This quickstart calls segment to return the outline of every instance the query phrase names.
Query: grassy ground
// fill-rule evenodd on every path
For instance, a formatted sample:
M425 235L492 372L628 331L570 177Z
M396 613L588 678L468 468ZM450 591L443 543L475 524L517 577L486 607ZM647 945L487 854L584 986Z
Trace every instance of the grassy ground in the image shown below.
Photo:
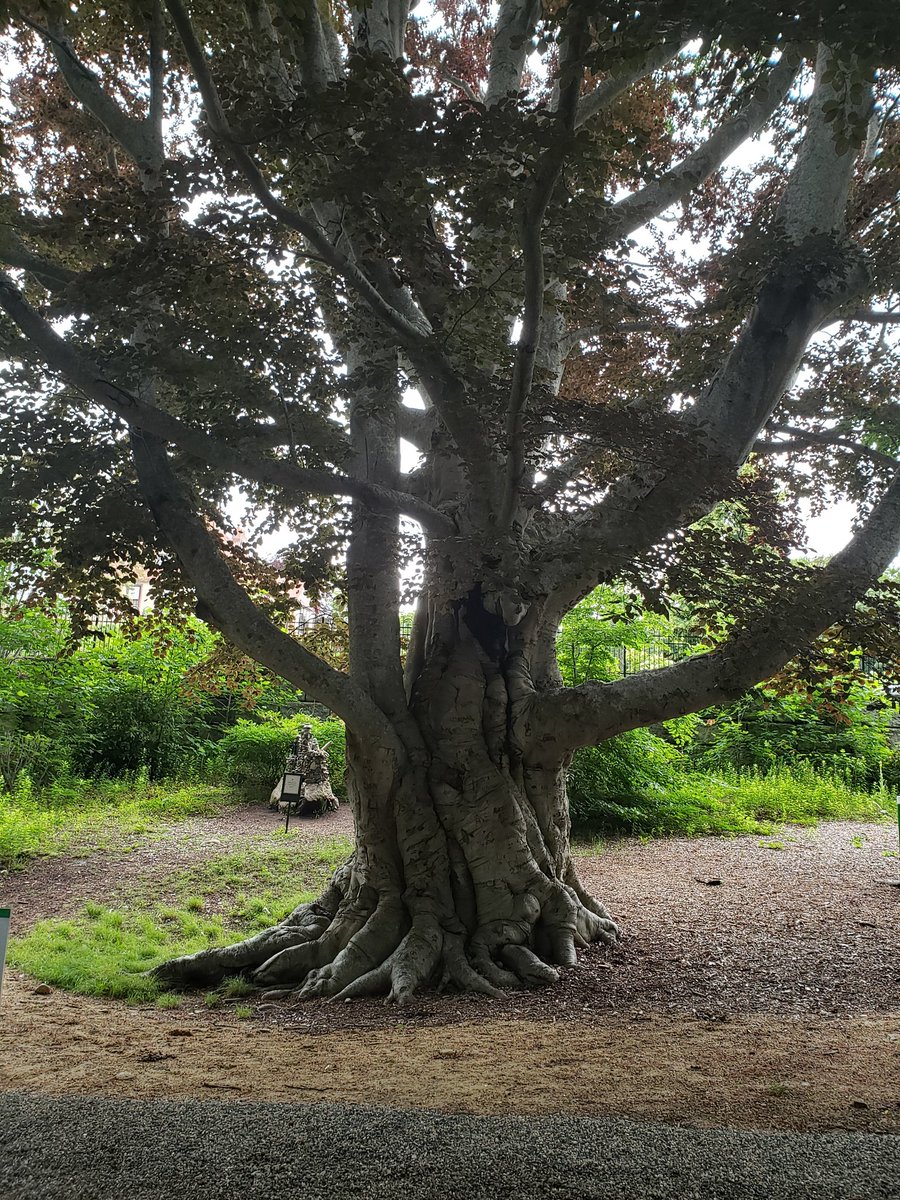
M319 893L336 866L351 852L350 842L340 837L310 844L295 833L278 832L232 853L151 881L112 907L89 901L74 918L45 920L10 945L10 962L40 980L84 994L177 1005L181 998L164 992L144 972L164 959L236 940L279 921L292 908ZM758 775L686 776L654 795L602 801L600 821L579 831L576 853L594 853L597 833L626 832L645 837L663 834L771 835L783 825L810 825L821 819L878 820L894 812L888 792L858 792L838 778L782 770ZM20 863L30 855L57 852L81 844L103 850L105 835L145 831L195 814L214 812L235 800L227 790L205 786L159 787L138 783L99 785L79 795L58 793L53 804L26 796L0 797L0 859ZM206 998L211 1007L240 994L243 984L238 980Z
M147 833L157 826L197 816L210 815L244 801L233 789L203 784L152 784L139 776L134 780L98 781L72 781L46 788L37 796L26 785L11 793L0 793L0 866L17 868L36 855L57 854L77 849L103 850L115 835Z
M40 980L82 994L115 997L137 1002L157 999L161 1006L177 1005L181 999L166 992L143 973L168 958L231 942L274 924L300 903L313 899L352 849L346 838L327 839L311 845L296 834L280 832L264 844L242 849L157 881L114 908L90 902L73 919L42 921L10 944L9 961ZM210 993L206 1003L215 1007L224 995L240 995L242 985L238 979L222 992Z
M873 792L857 790L840 777L819 774L806 767L795 769L777 768L763 774L730 772L717 775L685 774L675 783L641 795L601 800L594 815L578 827L579 842L590 842L592 834L599 832L626 833L641 836L678 836L768 834L779 825L814 825L820 820L850 820L879 821L892 816L896 805L886 789Z

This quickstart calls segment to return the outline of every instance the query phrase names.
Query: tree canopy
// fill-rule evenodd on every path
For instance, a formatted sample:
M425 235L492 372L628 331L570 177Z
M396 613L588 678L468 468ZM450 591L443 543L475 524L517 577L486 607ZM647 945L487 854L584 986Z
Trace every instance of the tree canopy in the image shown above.
M168 442L190 505L216 537L244 524L285 533L280 578L328 588L340 582L350 498L416 520L429 540L467 558L495 559L493 589L514 605L551 590L572 601L599 578L628 575L658 593L737 554L756 575L741 597L796 583L781 553L799 533L783 513L794 497L852 496L866 514L893 477L900 425L895 397L898 161L897 24L884 6L795 5L653 5L637 14L618 4L503 5L493 30L487 8L453 3L413 14L249 1L231 4L10 5L7 21L2 257L12 271L4 286L4 528L26 552L49 542L57 554L51 587L113 600L109 563L151 563L158 591L174 586L176 553L151 517L131 462L129 427ZM362 324L371 343L364 372L390 374L395 390L418 389L429 411L399 407L396 429L424 455L408 476L380 484L357 469L346 427L349 346ZM726 540L681 531L722 498L742 504L754 535ZM241 581L278 590L251 552L219 541ZM453 456L463 473L443 488L432 477ZM756 137L739 166L728 157Z

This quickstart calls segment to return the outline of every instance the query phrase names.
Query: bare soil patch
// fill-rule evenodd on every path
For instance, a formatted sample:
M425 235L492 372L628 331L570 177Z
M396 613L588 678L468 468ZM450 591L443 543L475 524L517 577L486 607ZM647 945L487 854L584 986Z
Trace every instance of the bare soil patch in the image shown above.
M554 989L511 994L503 999L428 995L400 1011L372 1002L264 1002L246 998L214 1011L192 998L171 1012L34 990L37 981L11 974L3 991L5 1040L0 1051L0 1088L65 1093L375 1103L473 1113L616 1113L700 1124L796 1129L844 1128L900 1132L900 891L883 882L898 873L893 827L841 822L764 838L620 841L580 860L581 875L623 924L625 938L614 950L591 949ZM278 823L265 809L255 809L187 822L127 855L45 860L2 882L0 893L16 910L18 928L40 916L73 911L86 899L109 901L185 865L269 837ZM301 826L312 839L350 832L345 810ZM239 1019L233 1011L235 1003L252 1005L252 1019Z
M129 849L115 849L109 852L43 857L32 862L23 869L0 871L0 900L14 911L15 930L21 931L45 917L67 916L78 910L87 900L109 903L183 868L270 838L273 832L284 828L284 819L262 804L225 810L216 816L190 818L129 839ZM338 812L330 812L317 819L292 819L290 831L308 842L336 836L354 836L351 808L344 804Z
M626 1115L705 1126L793 1129L848 1129L900 1133L900 1015L837 1019L755 1016L714 1023L660 1013L639 1022L620 1014L599 1022L518 1020L424 1026L392 1016L389 1024L361 1035L349 1029L312 1035L268 1023L131 1008L54 992L42 997L17 979L4 997L6 1040L0 1051L0 1085L5 1090L132 1097L345 1102L477 1114Z

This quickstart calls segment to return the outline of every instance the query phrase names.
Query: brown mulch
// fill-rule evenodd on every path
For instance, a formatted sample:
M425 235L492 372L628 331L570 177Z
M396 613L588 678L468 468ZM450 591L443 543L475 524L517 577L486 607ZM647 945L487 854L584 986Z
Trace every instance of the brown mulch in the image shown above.
M610 841L599 855L582 856L577 863L584 884L605 903L622 928L622 940L615 948L590 947L552 989L513 993L501 999L423 993L402 1016L419 1024L506 1020L601 1020L621 1011L638 1020L643 1012L671 1012L709 1020L749 1013L843 1015L900 1010L900 889L886 884L900 872L894 826L832 821L811 829L791 828L771 837L634 839ZM266 840L282 823L262 805L172 825L170 836L147 839L131 853L43 859L0 880L2 903L13 909L14 929L21 930L43 916L72 913L87 899L109 902L195 862ZM349 1004L290 1000L255 1006L260 1018L300 1031L379 1027L395 1023L398 1014L378 1001L357 1000ZM338 813L291 823L304 842L353 832L348 806Z
M137 1099L184 1098L371 1104L472 1114L627 1116L695 1125L796 1130L846 1129L882 1133L900 1133L900 1014L838 1019L755 1016L712 1022L661 1013L639 1023L622 1014L608 1016L603 1022L503 1020L423 1026L394 1011L385 1027L368 1031L302 1032L195 1010L169 1012L86 999L61 992L35 995L33 982L11 981L3 996L4 1039L0 1040L0 1089L58 1095L123 1096Z
M420 1024L443 1024L453 1020L602 1020L621 1012L638 1021L647 1013L677 1013L710 1020L750 1013L844 1015L900 1010L900 890L884 882L899 875L900 860L886 856L896 848L897 830L890 826L835 821L812 829L793 828L773 837L623 840L610 843L599 856L579 858L581 880L606 904L622 929L622 942L610 951L596 945L581 955L576 968L563 972L560 984L552 989L515 993L498 1000L474 996L422 995L404 1015ZM347 1005L287 1001L264 1011L265 1018L299 1030L378 1027L398 1019L379 1002L357 1001Z
M129 838L130 850L38 858L20 870L0 870L0 904L13 910L14 929L20 932L42 918L71 915L88 900L108 903L132 892L135 888L215 856L231 853L241 847L265 841L271 833L284 828L284 818L261 804L228 809L212 817L197 817L155 829L151 834ZM317 819L292 819L289 830L306 843L336 836L353 837L353 820L349 806L343 805L337 813L328 813Z

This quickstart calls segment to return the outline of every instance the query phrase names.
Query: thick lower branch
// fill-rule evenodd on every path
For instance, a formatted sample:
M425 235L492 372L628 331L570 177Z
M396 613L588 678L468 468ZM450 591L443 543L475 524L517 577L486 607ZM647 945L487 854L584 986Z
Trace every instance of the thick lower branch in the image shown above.
M229 640L257 661L312 694L350 724L389 746L397 744L394 732L381 711L350 679L324 662L271 623L239 585L173 469L161 440L137 433L132 436L133 456L141 488L160 529L172 546L195 589Z
M622 732L734 700L757 683L769 678L792 658L796 652L845 616L885 572L900 550L900 472L861 530L826 567L814 570L810 582L799 588L779 611L770 611L713 651L656 671L643 672L611 683L586 683L575 688L559 689L534 698L524 722L523 736L537 762L543 756L557 762L559 753L599 742Z

